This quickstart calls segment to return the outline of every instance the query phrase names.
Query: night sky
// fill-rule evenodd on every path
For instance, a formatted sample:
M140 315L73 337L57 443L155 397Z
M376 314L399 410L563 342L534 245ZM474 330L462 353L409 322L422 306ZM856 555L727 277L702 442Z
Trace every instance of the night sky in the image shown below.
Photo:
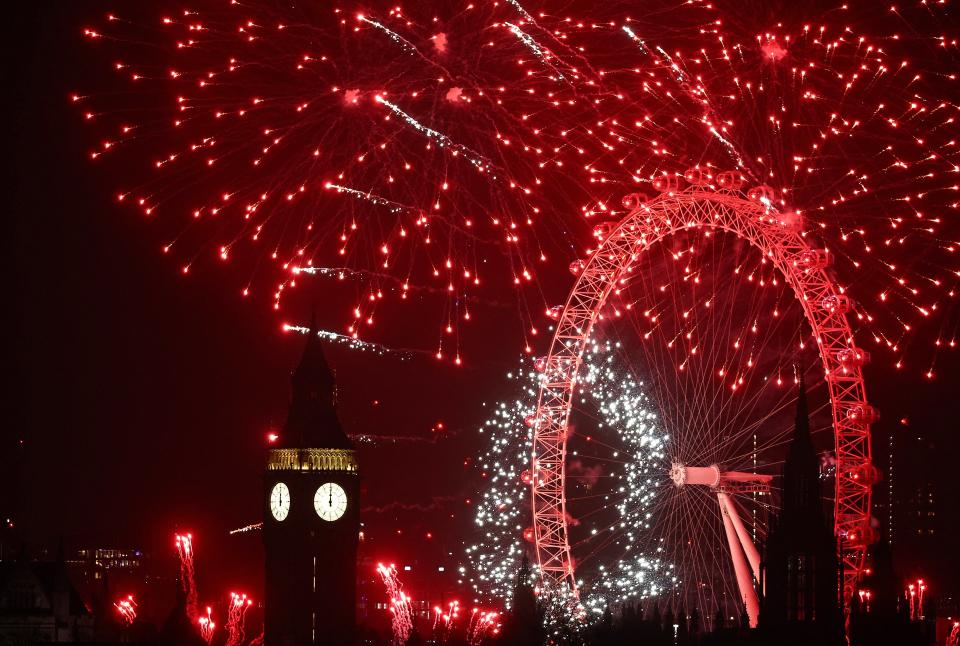
M195 531L201 570L214 581L256 581L262 567L258 535L228 536L228 530L260 521L265 435L283 425L288 395L288 376L302 349L304 337L280 331L283 321L306 322L313 307L326 328L336 328L343 308L336 291L305 290L278 316L267 298L240 299L228 266L205 265L183 278L172 259L162 255L150 222L118 207L112 198L114 182L86 158L90 140L67 96L81 85L98 81L80 37L81 26L105 13L106 3L92 0L27 3L5 12L7 61L4 83L7 111L4 255L8 308L4 318L10 361L2 449L4 510L11 509L24 539L52 546L61 536L69 545L133 545L171 555L174 527ZM514 325L506 324L507 333L473 338L467 366L460 369L419 354L405 361L334 349L328 353L337 373L342 418L348 432L423 438L420 442L385 443L361 449L368 523L383 537L398 528L413 532L431 530L456 551L470 526L469 498L475 478L463 462L482 445L475 430L485 417L483 404L510 395L502 375L514 365L523 345ZM958 373L955 357L940 362L938 379L930 384L871 369L869 387L884 416L875 429L876 462L884 466L886 436L919 432L939 449L922 455L941 463L922 466L944 475L937 480L945 502L960 496L955 473ZM945 539L940 554L912 555L931 579L959 580L956 559ZM957 535L957 504L942 504L944 535ZM405 311L436 318L428 296ZM491 309L491 329L509 319L510 311ZM401 505L425 506L432 512L404 511Z

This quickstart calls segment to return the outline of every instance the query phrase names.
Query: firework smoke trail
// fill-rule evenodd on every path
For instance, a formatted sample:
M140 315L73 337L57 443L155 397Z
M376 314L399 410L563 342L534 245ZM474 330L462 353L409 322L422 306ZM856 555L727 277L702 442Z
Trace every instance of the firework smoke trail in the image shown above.
M392 619L392 643L396 646L401 646L406 643L412 631L414 618L411 603L411 599L403 590L397 574L396 566L392 564L388 566L378 563L377 570L386 588L387 593L390 598Z
M401 46L401 48L410 53L420 54L419 50L409 41L377 20L369 18L362 14L358 16L358 20L371 25L385 33L390 39Z
M180 562L180 572L181 582L186 598L187 615L193 621L197 621L199 617L198 596L195 574L194 550L192 540L192 534L175 534L176 547Z
M566 81L567 79L551 61L557 58L548 50L544 48L531 36L512 23L504 22L505 25L513 35L517 37L542 63L546 67L556 74L559 79Z
M250 641L249 646L263 646L264 638L263 632L261 634L254 638Z
M397 213L414 210L413 207L406 206L380 196L374 194L369 191L364 191L330 182L324 185L329 189L333 189L340 193L345 193L375 205L389 207L391 213Z
M118 601L114 605L124 622L128 626L132 625L136 619L137 613L137 605L133 596L134 595L128 595L127 597Z
M241 646L245 638L244 622L247 611L252 604L252 600L249 599L246 594L238 594L231 591L228 612L228 616L225 625L228 635L225 646Z
M325 330L316 330L315 333L320 337L339 345L343 345L353 350L368 352L382 356L390 354L397 355L403 358L408 358L412 354L408 351L394 349L375 343L362 341L352 337ZM285 324L282 330L295 332L303 334L308 334L312 331L309 327Z
M751 172L745 164L742 156L735 144L717 130L718 116L710 101L709 96L702 87L698 88L691 86L689 79L681 67L664 48L656 44L655 49L668 63L668 68L674 73L677 84L689 97L703 106L709 119L705 119L708 126L707 131L721 143L731 157L736 163L738 168L746 172ZM646 54L650 53L645 40L638 36L631 27L624 25L622 29L639 47L642 52Z
M214 636L216 625L212 618L212 609L208 606L206 609L206 615L199 617L198 621L201 637L210 645Z
M526 21L536 24L534 17L516 0L507 0L510 5L512 6L523 16Z
M375 99L378 103L383 104L395 114L403 119L408 125L428 138L437 142L439 146L452 150L452 155L456 156L462 154L470 164L477 168L481 173L489 173L492 169L492 163L484 158L478 153L463 145L455 142L447 135L425 125L390 101L378 94ZM494 180L497 176L492 176Z

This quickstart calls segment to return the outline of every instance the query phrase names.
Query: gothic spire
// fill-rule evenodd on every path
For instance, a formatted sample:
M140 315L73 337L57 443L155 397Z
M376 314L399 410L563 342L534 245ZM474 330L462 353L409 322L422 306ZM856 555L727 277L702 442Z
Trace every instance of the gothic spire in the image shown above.
M819 477L819 461L814 447L810 430L809 415L805 384L802 374L798 374L798 394L794 434L789 446L784 466L782 486L784 521L789 522L793 521L802 522L813 515L822 516L822 508Z
M301 359L291 376L292 395L287 420L280 438L280 446L286 448L329 448L348 449L353 448L339 421L336 410L336 384L334 375L325 358L320 338L317 333L316 317L312 313L308 336Z

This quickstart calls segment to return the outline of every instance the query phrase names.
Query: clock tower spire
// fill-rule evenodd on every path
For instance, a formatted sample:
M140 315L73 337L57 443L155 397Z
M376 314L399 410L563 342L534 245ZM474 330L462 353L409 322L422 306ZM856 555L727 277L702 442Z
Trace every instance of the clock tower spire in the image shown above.
M301 646L313 644L352 644L355 638L356 584L356 566L359 531L359 473L354 447L341 426L336 409L336 385L333 373L327 363L315 325L312 321L302 357L291 378L291 398L287 420L276 446L269 451L265 475L265 518L263 529L266 560L265 628L264 637L265 646Z

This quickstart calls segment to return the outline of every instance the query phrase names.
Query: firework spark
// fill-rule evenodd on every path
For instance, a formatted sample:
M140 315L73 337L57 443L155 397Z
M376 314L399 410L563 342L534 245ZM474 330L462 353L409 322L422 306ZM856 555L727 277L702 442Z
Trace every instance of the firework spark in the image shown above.
M246 594L240 594L231 592L227 618L225 626L228 635L224 646L241 646L245 638L245 627L244 625L247 611L252 604L252 600L248 598Z
M770 185L770 205L794 213L836 258L836 271L855 299L861 335L889 353L897 369L913 365L935 376L927 357L956 346L957 245L958 135L954 41L943 35L945 25L956 25L955 9L942 3L878 12L865 0L818 13L787 6L773 22L739 3L596 3L564 15L532 14L516 1L480 6L365 7L361 13L334 7L305 18L293 9L255 0L208 12L170 13L158 27L125 18L85 32L95 46L112 48L120 81L132 83L134 93L77 93L71 98L102 137L90 156L100 162L120 154L117 176L127 185L117 197L148 216L173 221L164 250L180 249L185 273L211 247L220 261L249 257L245 295L271 276L274 305L296 282L292 267L338 264L357 270L384 270L410 285L447 290L445 309L477 297L480 269L523 301L540 297L527 289L547 267L557 275L590 238L579 215L618 214L608 206L627 193L698 166L712 178L727 166L752 182ZM347 308L346 335L371 336L379 299L359 299ZM525 345L529 345L538 304L520 308ZM905 351L915 338L933 349L908 363Z
M188 617L195 621L199 620L198 595L196 583L194 553L192 534L175 534L175 543L180 563L180 573L181 583L186 599Z
M377 564L377 571L383 582L390 600L390 605L392 628L392 643L398 646L406 643L413 629L414 616L410 596L405 593L397 575L396 565Z
M216 625L212 617L212 609L208 606L206 609L206 614L201 616L197 620L202 638L209 644L211 644L215 633Z
M137 615L137 605L132 594L116 602L114 605L126 626L130 626L135 622Z

